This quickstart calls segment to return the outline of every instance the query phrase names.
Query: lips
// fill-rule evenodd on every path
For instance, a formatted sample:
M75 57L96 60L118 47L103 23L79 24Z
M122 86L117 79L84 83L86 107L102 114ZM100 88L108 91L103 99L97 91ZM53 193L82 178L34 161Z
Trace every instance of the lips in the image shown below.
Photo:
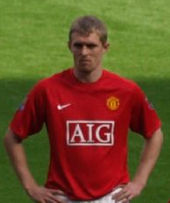
M82 59L81 58L80 63L89 63L92 62L88 59Z

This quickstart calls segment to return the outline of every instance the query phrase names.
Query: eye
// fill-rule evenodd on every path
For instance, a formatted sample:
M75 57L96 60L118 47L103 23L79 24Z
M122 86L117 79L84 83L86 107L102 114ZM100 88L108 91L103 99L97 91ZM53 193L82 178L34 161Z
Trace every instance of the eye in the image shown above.
M78 49L81 49L83 46L83 44L81 43L74 43L73 46Z
M87 47L90 49L95 49L93 48L97 47L97 45L92 43L91 44L87 44Z

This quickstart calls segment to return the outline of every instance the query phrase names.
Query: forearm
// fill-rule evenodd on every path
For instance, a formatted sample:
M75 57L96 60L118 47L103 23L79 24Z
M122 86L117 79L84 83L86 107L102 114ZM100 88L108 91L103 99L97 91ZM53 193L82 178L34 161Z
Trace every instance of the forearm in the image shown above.
M152 138L146 140L144 148L142 152L142 153L139 165L132 181L125 185L121 192L120 192L112 197L117 201L127 202L127 200L130 200L139 195L145 186L147 182L149 176L153 168L154 167L160 153L161 148L163 140L163 136L161 130L157 130L153 135Z
M14 168L16 172L16 173L20 180L23 186L26 190L30 188L28 187L32 187L37 184L36 183L28 167L28 166L25 153L23 148L22 143L17 140L11 130L8 130L8 131L4 139L5 148L6 148L8 154Z
M146 140L145 143L144 148L142 152L140 162L135 175L133 179L133 181L144 186L146 185L148 178L151 172L154 167L157 160L159 156L163 140L163 136L161 130L158 130L153 134L152 138Z
M22 144L16 137L12 132L13 131L9 130L8 131L4 139L4 143L10 159L11 159L12 164L22 184L27 193L33 201L41 203L49 202L54 203L65 203L64 199L66 198L65 194L61 191L60 190L50 189L43 187L39 186L34 179L28 167L28 166L25 153Z

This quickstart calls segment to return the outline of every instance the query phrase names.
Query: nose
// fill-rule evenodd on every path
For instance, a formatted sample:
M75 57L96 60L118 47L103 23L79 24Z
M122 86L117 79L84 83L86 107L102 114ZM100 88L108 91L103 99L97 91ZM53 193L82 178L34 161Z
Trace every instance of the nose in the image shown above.
M88 47L84 45L83 47L82 45L81 54L85 56L86 55L88 54Z

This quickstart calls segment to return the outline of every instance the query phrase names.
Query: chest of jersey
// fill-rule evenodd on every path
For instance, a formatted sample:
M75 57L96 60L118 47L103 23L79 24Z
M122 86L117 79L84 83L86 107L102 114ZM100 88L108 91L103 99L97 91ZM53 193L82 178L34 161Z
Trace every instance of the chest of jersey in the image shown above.
M64 85L57 89L50 89L48 93L47 104L47 126L49 130L54 128L55 134L64 134L57 139L61 139L64 137L67 146L110 146L114 145L115 141L115 134L121 133L122 135L127 134L131 108L130 107L130 98L127 91L121 89L113 88L103 88L92 90L81 88Z

